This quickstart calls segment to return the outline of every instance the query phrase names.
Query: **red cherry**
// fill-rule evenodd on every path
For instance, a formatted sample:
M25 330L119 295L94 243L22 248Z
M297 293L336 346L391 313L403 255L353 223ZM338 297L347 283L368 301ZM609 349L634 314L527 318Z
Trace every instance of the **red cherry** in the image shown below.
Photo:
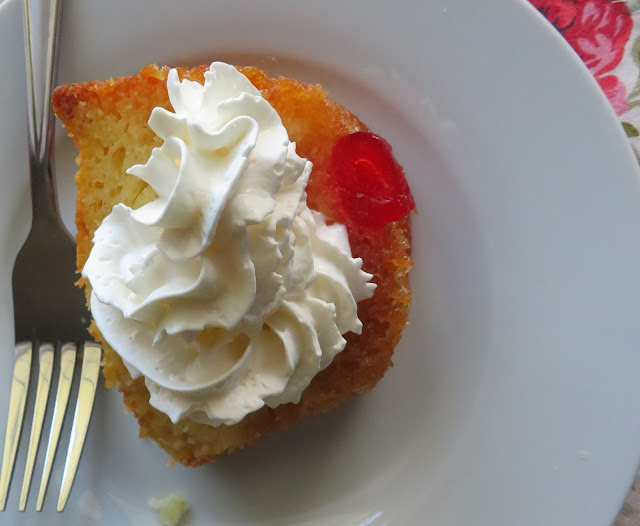
M368 132L356 132L340 138L333 147L331 162L331 183L344 213L349 221L366 230L380 230L388 223L402 219L415 209L415 204L405 177L403 169L393 156L391 146L383 138Z

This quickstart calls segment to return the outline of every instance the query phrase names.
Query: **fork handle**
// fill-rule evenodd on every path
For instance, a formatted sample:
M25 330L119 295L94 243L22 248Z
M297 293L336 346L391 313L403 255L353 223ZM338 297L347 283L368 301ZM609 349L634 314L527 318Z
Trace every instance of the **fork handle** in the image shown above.
M23 0L24 41L26 69L28 140L32 200L34 223L37 219L46 218L59 223L59 219L56 194L53 178L52 160L54 131L51 101L51 93L56 82L58 54L60 35L59 28L62 10L62 0L51 0L49 9L47 47L46 54L44 91L42 95L42 110L39 124L36 108L36 87L34 79L34 63L30 0Z

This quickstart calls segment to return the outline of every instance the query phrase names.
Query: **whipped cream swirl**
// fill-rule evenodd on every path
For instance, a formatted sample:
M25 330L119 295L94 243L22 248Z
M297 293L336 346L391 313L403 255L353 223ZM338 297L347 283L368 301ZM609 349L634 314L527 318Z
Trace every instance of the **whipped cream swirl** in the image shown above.
M123 360L133 378L143 375L151 396L149 402L176 422L185 416L212 425L233 424L262 407L298 401L311 379L345 347L344 332L360 333L362 325L357 316L357 302L373 295L372 276L361 270L362 260L352 258L346 230L342 224L326 225L323 215L307 208L305 189L313 164L297 155L278 114L244 75L230 65L215 62L205 74L205 84L179 79L176 69L169 72L166 86L175 113L155 107L148 125L165 142L154 149L147 163L126 170L151 185L159 197L135 210L118 203L95 232L94 246L82 273L92 284L91 309L100 332Z

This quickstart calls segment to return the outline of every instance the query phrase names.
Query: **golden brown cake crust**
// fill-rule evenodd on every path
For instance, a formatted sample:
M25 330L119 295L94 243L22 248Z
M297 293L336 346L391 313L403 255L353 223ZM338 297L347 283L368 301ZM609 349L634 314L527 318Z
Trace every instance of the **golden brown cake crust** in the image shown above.
M94 323L90 329L93 336L104 344L104 375L108 387L118 386L128 407L139 421L141 437L150 436L176 460L186 465L197 466L211 461L219 454L242 448L274 430L288 427L305 415L325 412L346 401L357 393L363 393L375 386L392 363L392 354L406 324L411 297L408 276L412 263L410 255L410 219L406 218L388 225L379 235L371 236L351 226L349 236L354 257L362 257L365 271L375 274L373 280L378 286L373 297L358 304L358 313L363 325L362 335L346 334L347 345L328 367L314 378L298 404L286 404L273 409L265 407L247 416L237 425L212 427L184 419L175 424L149 404L149 394L142 378L132 380L121 359L102 338ZM82 269L91 249L93 233L116 203L137 207L154 198L154 193L143 181L124 173L127 167L147 160L153 147L161 143L146 124L153 107L171 108L166 87L167 68L147 66L136 76L61 86L53 93L53 106L79 150L77 213L77 266ZM265 72L253 67L240 67L240 71L249 78L280 115L292 141L296 141L298 154L313 161L314 167L307 189L309 206L337 221L343 221L326 184L330 155L336 140L343 135L367 128L359 119L337 103L328 99L323 89L286 78L270 79ZM191 69L179 68L179 76L203 82L205 66ZM79 282L89 297L90 285L82 278Z

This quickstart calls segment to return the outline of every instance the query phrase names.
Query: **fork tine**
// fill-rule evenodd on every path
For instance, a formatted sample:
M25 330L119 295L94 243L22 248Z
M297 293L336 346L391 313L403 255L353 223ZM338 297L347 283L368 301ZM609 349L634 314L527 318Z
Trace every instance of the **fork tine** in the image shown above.
M55 402L54 410L42 475L36 507L36 511L41 511L59 439L62 426L68 403L70 391L76 359L76 345L72 343L65 343L61 349L61 357L60 370Z
M38 381L35 406L33 416L28 451L27 458L23 480L19 504L19 511L24 511L31 481L44 418L50 389L52 372L54 359L54 346L51 344L41 344L39 351L39 360Z
M0 511L5 510L6 499L10 480L13 469L23 418L28 389L33 347L32 342L22 342L16 344L14 370L9 405L9 410L6 430L0 481Z
M83 363L78 396L69 445L57 508L57 511L62 511L65 506L75 475L82 450L92 410L100 369L102 349L100 345L94 342L85 342L83 350Z

